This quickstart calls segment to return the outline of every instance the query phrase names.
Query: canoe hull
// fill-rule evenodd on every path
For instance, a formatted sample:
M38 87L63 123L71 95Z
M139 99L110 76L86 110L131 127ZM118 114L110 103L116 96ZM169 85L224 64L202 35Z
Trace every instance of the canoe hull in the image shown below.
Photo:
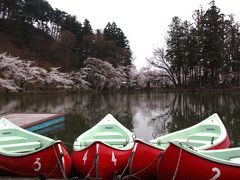
M155 178L161 177L158 170L157 170L159 165L162 164L161 157L164 150L151 145L140 140L135 140L135 144L137 143L136 151L133 156L129 170L130 175L133 175L142 179L152 179L150 178L157 179ZM230 145L230 141L228 136L227 134L225 138L221 143L214 145L213 144L209 150L220 149L224 149L229 147ZM141 171L141 173L137 172ZM136 175L134 174L137 173Z
M71 158L72 159L72 163L77 172L83 177L89 176L90 177L108 179L112 179L114 176L118 174L118 175L122 173L125 168L127 164L133 148L125 150L114 148L105 144L101 142L95 142L86 148L78 151L74 150L73 150Z
M133 157L130 163L129 169L129 173L131 176L135 176L138 177L142 179L156 179L157 175L157 167L160 159L163 152L163 150L159 148L157 148L143 141L139 140L135 140L135 151L133 155Z
M66 149L60 141L56 141L53 145L49 146L42 150L27 154L20 156L8 156L4 154L0 154L0 171L2 171L8 174L9 175L19 176L32 177L38 177L39 175L43 175L47 177L57 178L64 177L63 172L64 172L66 177L70 176L71 170L71 163L70 158Z
M164 180L173 179L194 179L198 180L207 179L239 179L240 175L240 166L237 166L229 165L212 161L198 156L187 151L173 144L170 144L169 148L165 151L162 157L160 166L159 167L158 171L160 175L161 179L166 179Z

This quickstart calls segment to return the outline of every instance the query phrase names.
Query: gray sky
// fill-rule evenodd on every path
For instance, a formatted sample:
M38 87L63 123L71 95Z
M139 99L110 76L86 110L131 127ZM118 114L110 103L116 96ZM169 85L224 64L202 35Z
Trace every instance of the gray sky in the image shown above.
M108 22L116 22L117 26L124 32L130 42L131 49L135 58L134 63L139 70L142 67L146 64L146 58L152 56L153 49L157 47L164 47L166 35L167 35L168 27L171 23L172 17L177 16L184 20L192 21L192 15L194 10L199 9L201 5L205 11L208 8L210 0L120 0L51 0L47 0L53 8L57 8L77 17L80 22L83 23L84 19L88 19L92 26L93 30L100 29L104 29ZM231 14L235 14L235 21L240 21L240 0L215 0L216 4L225 15Z

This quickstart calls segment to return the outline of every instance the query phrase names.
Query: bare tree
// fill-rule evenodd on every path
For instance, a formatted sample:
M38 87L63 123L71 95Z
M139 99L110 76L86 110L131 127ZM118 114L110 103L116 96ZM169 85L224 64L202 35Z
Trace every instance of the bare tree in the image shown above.
M176 87L178 83L176 79L177 79L175 74L171 68L170 64L167 61L165 55L165 50L162 48L156 48L153 53L153 57L149 58L147 58L148 63L154 67L159 69L163 71L164 72L161 76L169 78L169 79Z

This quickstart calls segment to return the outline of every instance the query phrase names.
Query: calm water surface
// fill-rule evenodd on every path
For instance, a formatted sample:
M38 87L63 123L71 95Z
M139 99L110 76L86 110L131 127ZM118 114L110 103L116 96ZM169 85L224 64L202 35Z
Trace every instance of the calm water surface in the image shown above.
M111 93L105 94L87 93L75 94L21 95L0 95L0 101L1 107L0 114L15 112L48 113L65 113L65 123L59 128L43 134L52 138L60 139L65 142L67 147L71 151L71 145L79 135L93 126L107 114L110 113L125 126L136 134L137 138L141 138L148 140L152 139L152 134L159 136L194 125L214 113L218 113L226 127L230 138L232 147L239 146L240 142L240 93L235 92L233 93L171 93L149 92L138 92L134 93Z

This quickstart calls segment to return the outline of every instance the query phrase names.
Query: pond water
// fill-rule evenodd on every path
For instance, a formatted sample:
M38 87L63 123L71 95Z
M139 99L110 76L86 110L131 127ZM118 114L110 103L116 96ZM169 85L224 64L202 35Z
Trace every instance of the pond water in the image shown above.
M43 134L52 138L61 139L71 152L73 142L79 135L93 126L103 118L106 114L110 113L120 122L126 127L135 133L138 138L142 138L146 140L153 139L152 134L159 136L194 125L214 113L218 113L227 129L231 142L232 148L240 145L240 93L236 92L228 93L166 93L151 91L150 92L108 93L82 93L60 94L52 94L6 95L0 95L1 114L14 112L49 113L65 113L65 123L59 128Z

